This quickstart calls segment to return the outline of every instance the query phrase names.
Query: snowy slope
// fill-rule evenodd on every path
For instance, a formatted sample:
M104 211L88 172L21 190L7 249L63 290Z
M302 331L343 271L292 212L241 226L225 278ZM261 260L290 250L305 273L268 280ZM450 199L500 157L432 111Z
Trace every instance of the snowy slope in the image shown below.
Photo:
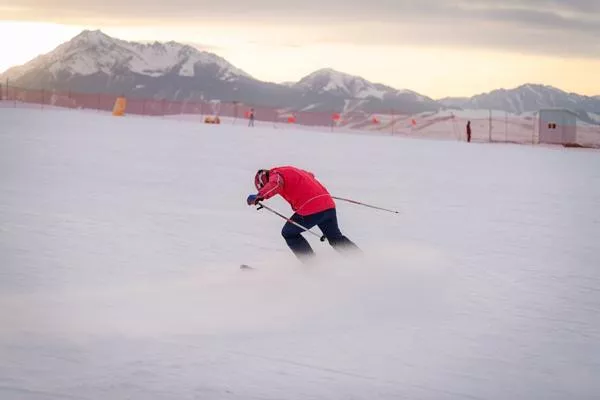
M588 113L588 115L592 121L600 125L600 113Z
M385 399L588 400L600 393L600 297L597 290L600 225L600 159L596 151L403 139L398 138L208 125L157 118L115 117L91 112L14 109L0 109L0 318L0 398L24 400L105 399L156 400L189 399ZM364 260L346 260L318 241L308 238L324 262L309 270L295 263L280 235L281 218L244 205L257 167L293 163L313 170L334 194L401 210L397 216L339 202L340 228L366 251ZM290 209L276 197L268 204L289 216ZM236 268L241 261L262 267L259 271L243 272Z
M385 85L371 82L363 78L334 70L329 68L325 68L314 72L302 78L299 82L291 86L307 95L320 96L335 105L334 109L342 111L358 110L367 111L397 109L406 112L416 112L437 110L441 107L436 101L407 89L398 90Z
M124 69L139 74L156 77L173 71L182 76L194 76L194 65L215 65L219 70L219 77L224 80L233 80L243 77L251 78L248 74L214 54L197 50L190 46L180 44L175 42L146 44L125 41L111 37L99 31L83 31L82 33L49 53L41 56L23 66L8 70L4 77L13 80L17 80L29 71L37 69L45 69L50 71L55 77L61 73L86 76L101 73L112 75L119 73Z
M525 84L512 89L500 89L467 98L448 98L440 99L439 102L448 107L458 107L470 109L487 109L502 110L514 113L521 113L531 111L535 111L545 108L565 108L573 110L581 110L591 112L598 112L600 109L600 98L585 96L574 93L569 93L557 88L548 85L532 84Z
M405 89L399 90L380 84L370 82L363 78L338 71L328 68L324 68L316 71L308 75L295 84L295 87L309 91L321 93L329 93L337 96L361 99L372 98L383 100L386 95L393 95L410 94L414 95L417 101L426 101L426 97L422 96L415 92Z
M321 69L301 79L295 86L307 90L321 92L326 92L345 97L365 98L372 97L382 99L389 89L385 88L379 88L375 85L360 77L350 75L330 69Z

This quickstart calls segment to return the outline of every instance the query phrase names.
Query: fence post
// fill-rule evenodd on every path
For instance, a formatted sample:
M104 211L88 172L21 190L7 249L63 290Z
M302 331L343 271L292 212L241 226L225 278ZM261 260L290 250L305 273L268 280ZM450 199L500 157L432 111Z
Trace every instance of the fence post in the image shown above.
M457 130L456 121L456 120L455 116L453 112L451 112L451 116L453 132L455 136L455 137L458 141L462 141L462 136L461 138L460 130Z
M335 131L334 130L334 127L336 123L336 118L334 118L334 114L337 118L337 112L332 112L330 113L331 125L331 132ZM343 113L339 113L341 119L341 114Z
M538 114L537 115L536 117L532 118L532 125L533 123L532 130L532 145L535 145L535 138L534 140L535 135L536 125L537 125L539 129L539 124L537 124L537 118L539 118L539 113L535 113L534 115Z
M489 141L491 144L492 140L492 111L493 110L489 109Z
M508 113L509 112L505 111L505 142L508 142L508 138L507 134L508 128Z
M238 112L238 101L234 100L233 102L234 106L234 119L233 123L235 126L236 120L237 122Z

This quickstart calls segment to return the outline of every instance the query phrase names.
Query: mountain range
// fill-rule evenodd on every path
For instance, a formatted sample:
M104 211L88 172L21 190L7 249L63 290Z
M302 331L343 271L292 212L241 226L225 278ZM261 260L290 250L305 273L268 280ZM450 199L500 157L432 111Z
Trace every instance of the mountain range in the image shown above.
M279 84L259 80L215 54L175 42L142 44L113 38L98 30L85 30L69 41L23 65L11 68L0 75L0 82L8 81L11 86L37 89L68 90L87 93L96 92L123 94L133 97L178 100L220 100L224 102L239 101L243 103L271 107L283 107L296 110L329 111L348 111L354 109L364 111L415 113L435 111L443 109L493 109L516 113L536 111L542 108L566 108L576 112L586 121L588 112L600 114L600 96L586 96L567 92L547 85L527 84L511 89L499 89L467 98L453 98L433 99L410 90L395 88L327 68L316 71L298 81Z

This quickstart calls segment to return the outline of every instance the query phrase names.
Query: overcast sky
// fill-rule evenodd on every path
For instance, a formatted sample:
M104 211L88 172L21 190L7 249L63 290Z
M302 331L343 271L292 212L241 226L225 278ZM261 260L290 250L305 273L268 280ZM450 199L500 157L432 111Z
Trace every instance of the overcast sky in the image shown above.
M600 66L600 0L454 0L364 0L304 0L300 1L262 0L171 0L162 2L134 0L18 0L0 0L0 16L1 20L51 22L74 28L100 28L109 34L132 40L178 40L209 48L258 78L276 81L295 80L321 63L323 67L334 67L351 72L360 72L371 80L384 73L389 78L378 80L395 85L410 86L410 80L393 80L389 74L405 65L411 71L420 63L443 58L454 73L462 61L469 64L474 79L484 79L479 84L464 84L465 92L493 84L492 76L479 69L489 68L489 62L512 63L521 55L524 71L521 79L529 78L537 66L540 77L548 80L549 68L559 75L562 67L569 74L590 74L591 89L600 95L600 79L596 68ZM287 68L288 72L278 71L272 64L278 60L278 53L297 60L305 65L279 65L279 70ZM364 57L370 57L376 63L389 63L387 68L380 65L369 72ZM515 65L506 65L517 83ZM507 72L493 71L499 79ZM557 75L552 85L561 81ZM261 56L264 66L255 58ZM352 51L358 61L352 61ZM415 77L415 83L425 77Z

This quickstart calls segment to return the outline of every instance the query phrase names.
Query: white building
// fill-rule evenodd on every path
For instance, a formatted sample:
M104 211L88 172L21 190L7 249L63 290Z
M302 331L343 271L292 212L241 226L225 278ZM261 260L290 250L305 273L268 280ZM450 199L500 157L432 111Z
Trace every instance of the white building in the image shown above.
M539 111L539 143L552 144L576 144L577 120L577 115L571 111L564 109L543 109Z

